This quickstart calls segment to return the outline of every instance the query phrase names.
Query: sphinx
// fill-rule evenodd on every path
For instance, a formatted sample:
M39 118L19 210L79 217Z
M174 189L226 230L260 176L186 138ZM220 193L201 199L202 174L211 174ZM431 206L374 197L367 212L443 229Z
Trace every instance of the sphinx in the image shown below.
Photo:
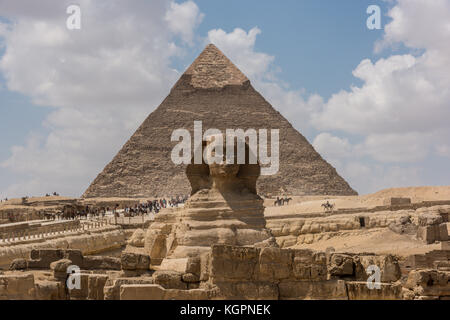
M186 174L191 186L191 196L183 208L164 211L156 216L155 220L150 226L146 233L144 249L149 254L153 265L157 265L168 259L179 259L199 256L209 251L212 244L222 244L240 246L255 246L260 247L277 246L274 238L266 227L263 200L256 192L256 183L261 171L260 163L250 164L251 150L246 142L245 147L245 164L237 164L237 160L230 164L224 159L221 163L205 160L200 164L189 164L186 169ZM213 138L203 142L202 147L207 147ZM214 150L208 156L215 157ZM236 139L231 136L226 136L226 139Z

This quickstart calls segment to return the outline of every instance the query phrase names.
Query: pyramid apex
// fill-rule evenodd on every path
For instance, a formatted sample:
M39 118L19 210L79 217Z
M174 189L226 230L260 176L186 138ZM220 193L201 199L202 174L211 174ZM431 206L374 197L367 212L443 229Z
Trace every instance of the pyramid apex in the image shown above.
M206 89L211 88L221 88L228 85L233 85L240 86L249 81L247 77L228 59L222 51L213 44L209 43L186 71L184 74L192 77L190 82L193 87Z

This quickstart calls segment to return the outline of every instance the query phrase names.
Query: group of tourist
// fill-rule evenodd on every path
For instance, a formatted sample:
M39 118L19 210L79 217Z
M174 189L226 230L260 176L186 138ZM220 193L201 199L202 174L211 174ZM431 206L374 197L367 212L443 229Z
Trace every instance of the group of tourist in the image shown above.
M187 194L183 196L177 196L172 198L168 200L165 198L160 199L150 200L144 203L136 204L130 207L125 207L124 212L124 216L127 217L138 215L154 213L157 214L163 208L173 207L177 207L181 204L184 204L188 198ZM117 216L119 216L118 209L119 205L117 204L115 209L113 213Z

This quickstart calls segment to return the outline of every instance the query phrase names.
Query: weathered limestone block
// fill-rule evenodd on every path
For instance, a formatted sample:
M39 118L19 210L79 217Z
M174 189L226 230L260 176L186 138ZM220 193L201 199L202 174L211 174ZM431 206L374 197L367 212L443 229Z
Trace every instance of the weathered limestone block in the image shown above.
M93 270L120 270L121 268L121 262L120 258L103 256L86 256L83 260L83 267L84 269Z
M200 255L200 281L208 281L210 276L211 268L211 255L212 251Z
M122 252L121 257L121 268L124 270L148 270L150 265L150 257L147 255L138 254L134 253L126 252Z
M160 270L168 270L175 271L181 273L186 273L187 271L187 266L189 258L181 258L177 259L164 259L161 263L159 269Z
M62 300L66 299L65 286L65 282L57 281L42 280L40 281L36 281L35 285L36 293L36 300Z
M433 262L433 268L439 270L446 271L450 271L450 260L446 260L448 261L437 261Z
M438 215L442 217L443 221L442 222L444 223L449 222L450 209L450 205L438 205L440 206L436 206L425 208L421 208L416 211L422 214L434 215Z
M140 229L137 229L133 234L128 241L128 244L135 247L144 247L145 245L145 234L144 230Z
M165 295L164 288L159 285L147 285L133 284L131 285L122 285L120 288L120 300L163 300Z
M18 258L13 260L10 265L9 270L23 270L27 269L27 260L26 260L22 258Z
M196 300L196 301L209 299L209 293L207 290L201 289L182 290L172 289L165 289L164 294L164 300Z
M321 252L315 252L305 249L307 250L293 250L293 273L296 279L301 280L313 280L317 281L322 280L326 280L327 276L327 270L326 257L325 253Z
M56 279L60 279L64 280L66 279L68 274L67 272L67 268L72 265L73 265L72 261L67 259L60 259L62 260L55 261L50 264L50 268L53 272L54 278Z
M341 280L329 280L327 281L283 281L278 285L280 297L281 300L304 299L309 300L347 300L348 298L346 291L345 281Z
M239 282L214 282L215 287L212 294L213 295L212 299L242 300L278 300L279 296L278 286L272 282L246 281L242 282L238 281Z
M192 273L186 273L182 275L182 281L188 283L198 283L200 280L200 276Z
M57 261L64 258L63 250L57 249L42 249L36 250L32 249L30 253L31 260L28 261L28 268L33 269L49 269L52 262Z
M433 268L435 262L440 261L450 261L450 250L434 250L428 252L424 254L419 254L411 255L405 260L405 264L409 267L415 269L422 269Z
M405 300L414 300L415 296L414 291L411 290L406 288L402 288L402 299Z
M70 299L73 300L85 300L88 298L89 290L89 278L90 274L80 273L79 275L80 283L80 287L78 288L68 289Z
M446 223L450 222L450 206L443 206L440 208L438 208L438 214L443 218L443 222Z
M313 257L313 263L311 266L311 280L326 280L327 278L327 274L328 274L326 254L323 252L314 252Z
M170 247L168 240L169 235L172 229L172 226L175 222L175 216L174 212L159 214L155 217L155 222L151 224L146 233L144 246L145 250L149 255L151 259L152 264L159 265L163 260L165 258Z
M439 241L447 241L449 239L448 228L448 223L443 223L439 225Z
M90 274L88 277L88 295L87 299L90 300L104 300L104 288L106 283L108 279L107 275Z
M269 231L267 230L242 229L237 229L235 233L236 243L240 245L252 245L261 246L266 243L267 247L271 245L270 241L272 237Z
M284 279L288 278L292 276L292 271L293 253L290 249L268 248L263 248L260 252L257 273L258 271L258 277L260 280L271 281L275 281Z
M17 273L19 274L0 275L0 300L30 300L35 299L36 294L35 289L35 285L34 278L33 274L29 273Z
M288 235L290 236L286 236L276 237L275 240L277 244L280 248L288 248L293 246L297 244L298 242L298 237L296 236Z
M294 250L293 267L293 274L297 279L302 280L310 280L311 278L311 270L313 263L313 251L311 250Z
M420 226L418 229L417 234L417 238L421 239L428 244L434 243L436 241L447 241L448 239L448 232L446 223L442 223L440 224L432 224L424 226ZM442 220L440 216L438 217Z
M413 235L417 233L417 229L418 227L414 224L412 223L411 216L409 215L404 215L389 224L388 228L392 231L399 234L408 234Z
M77 266L81 268L85 266L84 265L83 255L81 251L82 250L68 249L62 251L63 259L67 259L72 261L72 264Z
M154 283L160 285L164 288L169 289L180 289L185 290L187 289L187 285L186 283L182 281L182 274L174 271L156 271L153 275Z
M434 214L430 214L427 213L419 215L418 220L419 226L424 227L422 226L438 225L442 223L443 223L443 219L440 215Z
M443 241L441 244L441 250L446 250L450 251L450 241Z
M252 280L256 268L258 263L260 249L249 247L237 247L222 245L213 245L212 247L210 267L210 272L209 276L217 281L232 279L237 280Z
M396 206L407 205L411 204L411 200L410 198L398 197L392 197L390 198L386 198L384 201L384 205L392 206Z
M400 265L399 265L397 257L390 255L354 255L355 271L355 278L362 281L366 280L369 276L366 271L369 266L374 265L379 267L381 272L381 282L394 282L400 279L401 275Z
M120 289L122 285L131 284L154 284L154 279L151 277L141 277L137 278L128 278L108 279L106 282L104 288L104 300L120 300Z
M331 276L350 276L354 274L354 264L352 256L345 254L336 253L332 254L330 259L330 263L328 266L328 271Z
M208 299L208 292L201 289L187 290L165 289L159 285L153 284L130 284L126 285L122 285L120 289L120 300L204 300Z
M365 281L347 281L346 284L349 300L402 300L402 288L401 284L397 283L380 283L380 289L369 289Z
M201 272L201 257L192 257L188 258L186 266L186 273L191 273L199 276Z
M450 271L443 271L428 269L423 270L413 270L408 274L408 278L404 286L409 289L413 290L416 296L450 296L450 287L449 283L450 277Z

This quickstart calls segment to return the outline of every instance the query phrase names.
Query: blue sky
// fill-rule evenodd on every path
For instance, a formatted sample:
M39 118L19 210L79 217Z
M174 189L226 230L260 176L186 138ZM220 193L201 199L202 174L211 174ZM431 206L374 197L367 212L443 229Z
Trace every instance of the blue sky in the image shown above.
M440 0L433 3L422 0L374 1L340 1L286 0L279 2L265 0L229 1L196 0L174 2L169 0L137 1L126 6L119 1L103 3L87 0L79 1L83 16L82 31L70 32L64 27L66 1L46 0L38 4L24 0L14 2L0 1L0 193L0 197L45 193L54 191L79 196L145 118L164 98L179 75L195 58L209 41L215 42L251 79L255 87L293 124L358 192L366 193L387 187L414 185L446 185L450 177L446 164L450 156L449 131L441 120L449 110L445 87L448 77L440 73L448 68L446 39L450 44L449 33L441 28L448 20L449 0ZM370 30L366 27L367 7L374 4L379 5L382 13L382 30ZM430 61L440 61L437 67Z
M367 15L366 10L370 4L379 4L385 14L389 6L383 1L318 1L308 0L304 1L290 0L280 2L251 0L247 1L213 1L203 0L197 2L205 16L198 29L198 33L205 36L209 30L219 28L229 32L238 27L247 30L256 26L262 31L255 46L256 51L261 51L275 56L277 65L281 70L279 76L291 86L295 88L304 88L309 92L318 93L327 98L333 93L346 88L353 83L360 83L350 74L363 58L379 57L389 53L374 54L374 42L382 37L383 30L368 30L366 26ZM188 63L194 59L201 49L190 51L187 59ZM385 16L383 20L387 22L389 18Z

